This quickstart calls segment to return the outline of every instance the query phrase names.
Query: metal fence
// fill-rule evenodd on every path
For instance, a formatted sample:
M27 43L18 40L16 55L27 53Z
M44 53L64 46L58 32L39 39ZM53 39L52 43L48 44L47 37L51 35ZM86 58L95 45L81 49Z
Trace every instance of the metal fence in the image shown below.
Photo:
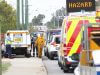
M84 66L80 67L80 75L96 75L96 67L91 67Z

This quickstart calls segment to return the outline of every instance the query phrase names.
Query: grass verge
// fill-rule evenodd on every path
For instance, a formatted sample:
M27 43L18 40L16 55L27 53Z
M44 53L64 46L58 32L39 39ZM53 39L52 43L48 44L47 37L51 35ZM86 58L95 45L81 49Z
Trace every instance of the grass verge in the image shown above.
M6 72L11 65L9 62L3 62L2 65L2 73Z

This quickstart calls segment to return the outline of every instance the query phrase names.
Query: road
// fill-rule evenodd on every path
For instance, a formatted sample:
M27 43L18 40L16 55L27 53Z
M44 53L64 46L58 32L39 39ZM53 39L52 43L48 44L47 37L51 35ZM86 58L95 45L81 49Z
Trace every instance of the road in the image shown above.
M43 57L43 62L47 70L48 74L49 75L75 75L72 73L64 73L63 70L61 70L57 63L57 60L50 60L46 57Z

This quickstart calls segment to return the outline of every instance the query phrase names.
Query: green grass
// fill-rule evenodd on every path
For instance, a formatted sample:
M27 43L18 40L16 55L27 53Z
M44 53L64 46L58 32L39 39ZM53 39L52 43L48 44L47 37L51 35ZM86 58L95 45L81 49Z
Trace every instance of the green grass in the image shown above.
M8 62L4 62L3 64L2 62L2 72L6 72L4 71L8 70L8 68L12 65Z

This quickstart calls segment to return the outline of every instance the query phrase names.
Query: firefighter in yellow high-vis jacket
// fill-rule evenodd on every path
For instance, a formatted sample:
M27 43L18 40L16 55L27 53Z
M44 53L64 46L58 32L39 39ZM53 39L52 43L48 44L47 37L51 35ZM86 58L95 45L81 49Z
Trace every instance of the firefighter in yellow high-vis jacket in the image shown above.
M41 36L38 36L35 42L35 46L37 46L38 52L38 57L41 58L42 56L42 50L44 46L45 42L45 40L43 36L43 34L39 35Z

